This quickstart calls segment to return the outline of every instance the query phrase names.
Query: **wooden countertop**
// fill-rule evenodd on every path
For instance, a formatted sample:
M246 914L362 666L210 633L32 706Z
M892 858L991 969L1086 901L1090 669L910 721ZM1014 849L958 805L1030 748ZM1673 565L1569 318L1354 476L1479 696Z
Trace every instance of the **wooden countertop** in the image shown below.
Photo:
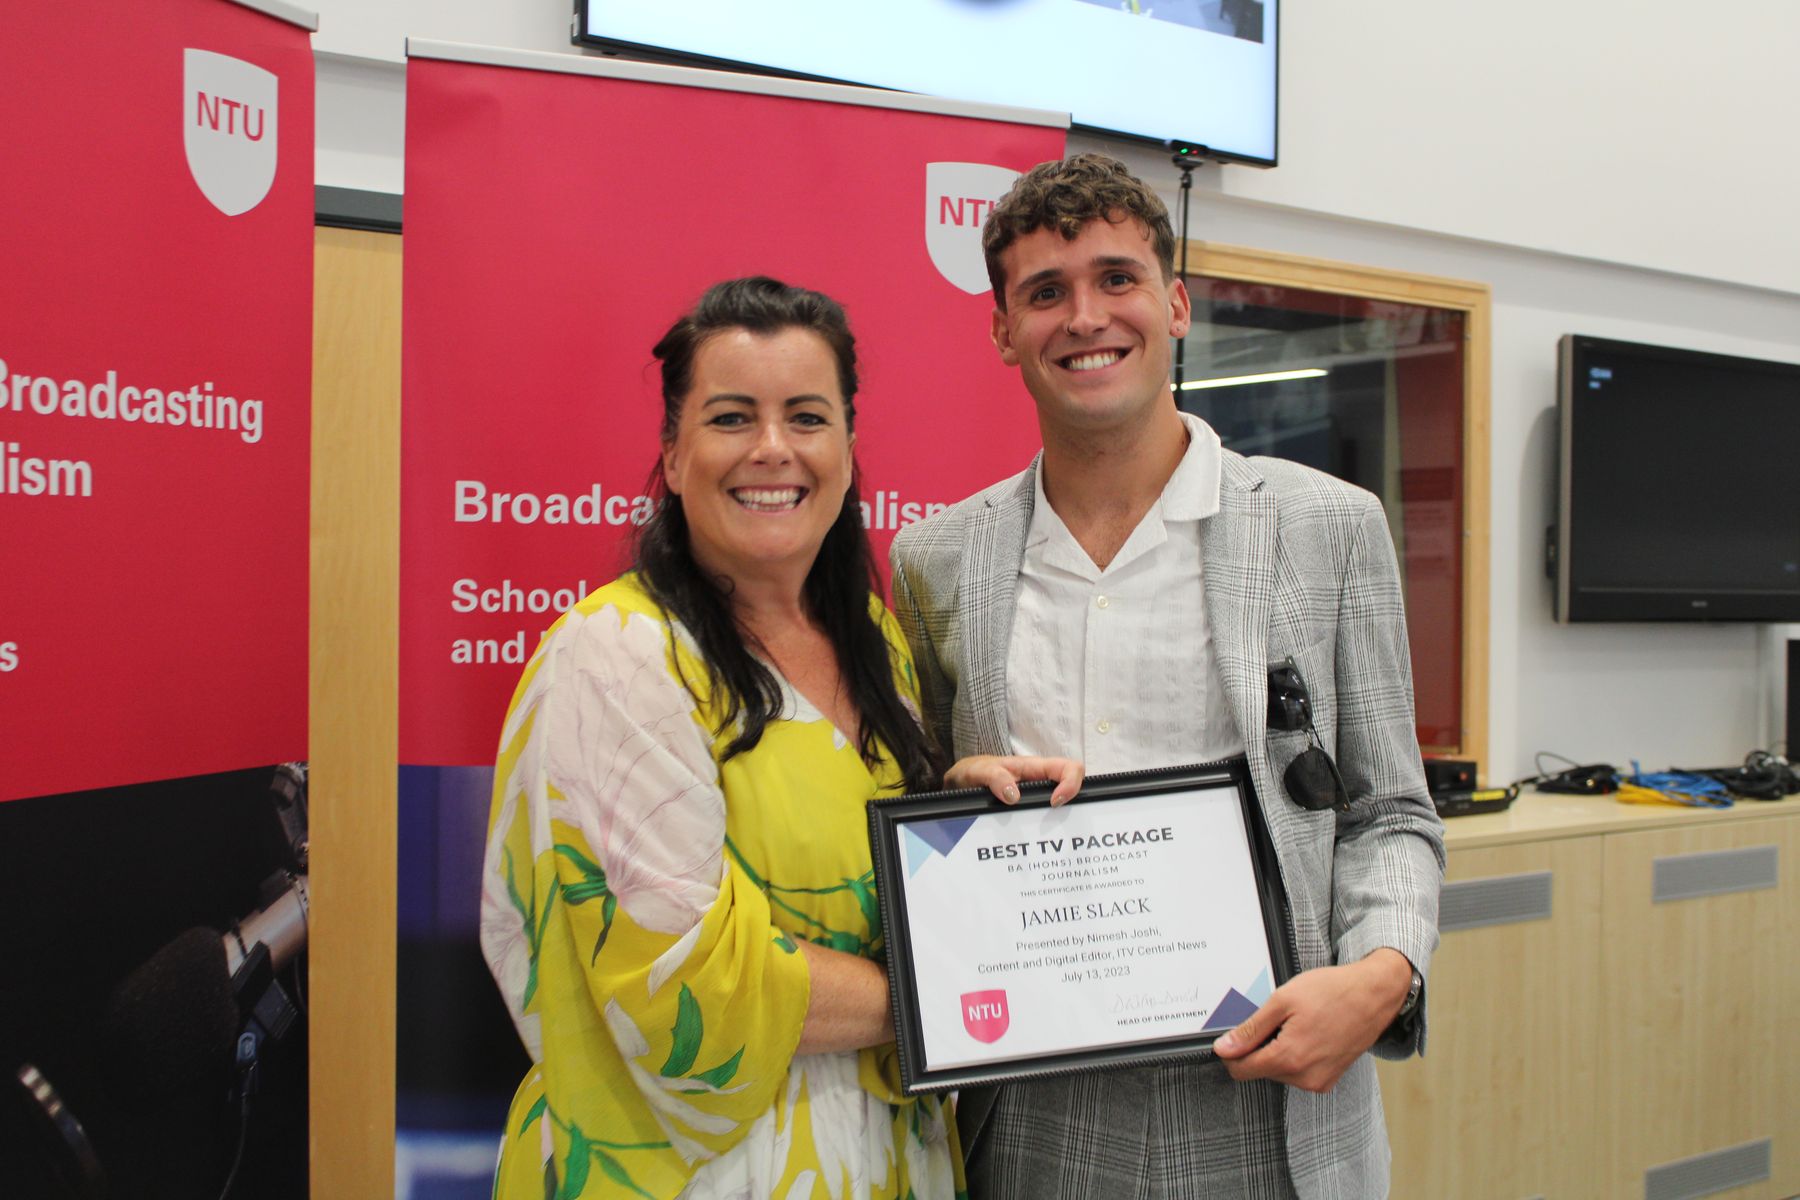
M1729 809L1705 809L1659 804L1650 805L1621 803L1614 796L1581 796L1549 794L1526 790L1504 812L1453 817L1445 819L1445 839L1448 849L1486 847L1562 838L1800 815L1800 795L1778 801L1739 800Z

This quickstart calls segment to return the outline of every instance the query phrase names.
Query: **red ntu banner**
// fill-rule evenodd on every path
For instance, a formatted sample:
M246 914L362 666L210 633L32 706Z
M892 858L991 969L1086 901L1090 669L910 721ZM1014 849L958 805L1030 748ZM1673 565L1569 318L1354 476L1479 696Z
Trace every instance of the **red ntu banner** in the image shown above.
M0 136L6 175L0 228L0 800L212 772L305 757L314 71L308 32L284 5L172 0L149 6L7 0L0 39Z
M982 218L1021 170L1064 153L1062 118L857 89L583 58L415 44L408 72L402 511L400 762L452 766L491 764L506 704L525 660L560 611L625 568L631 531L650 512L645 485L658 456L660 404L652 344L710 283L758 272L831 294L845 305L857 336L861 371L857 435L867 522L882 560L896 529L1027 465L1038 441L1031 404L988 340L991 300L978 242Z

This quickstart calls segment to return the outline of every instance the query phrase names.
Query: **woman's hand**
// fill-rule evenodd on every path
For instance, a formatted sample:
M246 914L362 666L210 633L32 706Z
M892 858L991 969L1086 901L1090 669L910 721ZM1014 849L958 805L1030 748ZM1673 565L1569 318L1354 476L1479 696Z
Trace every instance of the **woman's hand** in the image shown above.
M1004 803L1013 804L1020 798L1017 783L1027 781L1054 781L1056 785L1051 796L1052 806L1063 804L1076 795L1086 773L1082 763L1073 759L1054 757L975 755L958 760L946 773L944 782L947 789L985 786Z

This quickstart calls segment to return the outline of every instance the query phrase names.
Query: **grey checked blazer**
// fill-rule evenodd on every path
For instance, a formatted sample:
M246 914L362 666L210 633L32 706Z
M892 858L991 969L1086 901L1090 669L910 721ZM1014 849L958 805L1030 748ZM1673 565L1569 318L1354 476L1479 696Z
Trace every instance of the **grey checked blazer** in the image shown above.
M1437 939L1437 911L1444 864L1442 825L1427 795L1415 733L1409 656L1394 549L1380 503L1368 492L1296 463L1222 452L1220 512L1201 523L1205 600L1225 692L1247 747L1250 768L1281 866L1301 969L1357 960L1381 946L1397 948L1425 975ZM892 547L894 607L915 655L927 725L957 755L1010 752L1005 670L1018 575L1034 501L1036 462L1031 468L899 533ZM1363 1198L1387 1194L1389 1153L1374 1067L1366 1055L1324 1096L1288 1088L1286 1110L1289 1168L1300 1197ZM1339 766L1353 803L1349 813L1309 812L1288 800L1280 781L1287 764L1307 745L1304 734L1266 731L1267 666L1292 654L1309 688L1317 730ZM958 1112L965 1150L973 1148L994 1100L992 1090L967 1094ZM1408 1033L1389 1032L1374 1053L1397 1059L1424 1048L1423 1011Z

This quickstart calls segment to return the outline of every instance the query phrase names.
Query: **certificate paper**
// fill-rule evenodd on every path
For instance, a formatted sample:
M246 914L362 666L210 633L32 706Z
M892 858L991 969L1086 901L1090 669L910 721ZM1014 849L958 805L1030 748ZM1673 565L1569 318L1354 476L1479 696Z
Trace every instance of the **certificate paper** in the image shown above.
M1248 775L1241 762L1089 779L1075 802L1051 809L1046 784L1014 808L1000 805L984 792L944 793L877 803L871 817L905 1082L915 1091L1132 1061L1156 1061L1201 1049L1256 1010L1289 974L1285 926L1273 862L1253 806Z

